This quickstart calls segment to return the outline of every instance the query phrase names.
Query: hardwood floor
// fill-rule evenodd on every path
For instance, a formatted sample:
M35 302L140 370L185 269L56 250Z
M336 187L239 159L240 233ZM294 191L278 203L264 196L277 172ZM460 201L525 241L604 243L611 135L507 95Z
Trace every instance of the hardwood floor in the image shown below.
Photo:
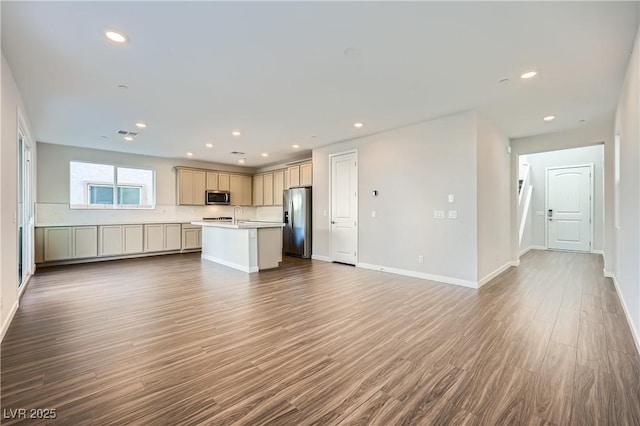
M201 260L198 254L164 256L41 269L34 277L0 349L3 425L22 422L6 417L17 409L56 409L57 420L28 420L28 424L58 423L79 425L170 424L322 425L345 424L400 425L640 425L640 360L611 280L603 278L600 255L533 251L523 257L521 267L511 268L478 291L466 288L322 262L287 259L280 269L250 275Z

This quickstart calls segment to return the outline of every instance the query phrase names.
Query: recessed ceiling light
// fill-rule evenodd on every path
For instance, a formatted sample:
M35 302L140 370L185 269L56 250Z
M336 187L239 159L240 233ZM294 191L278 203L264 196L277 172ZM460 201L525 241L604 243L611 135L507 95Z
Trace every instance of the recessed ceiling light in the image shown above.
M533 77L537 75L537 72L535 71L530 71L523 73L521 76L522 79L528 79Z
M131 136L125 136L124 139L128 141L133 141L134 138Z
M354 127L358 128L362 128L363 127L363 123L359 122L355 122L357 123L354 123Z
M107 31L106 33L105 31L105 36L112 41L118 43L125 43L128 39L128 37L124 34L119 32L113 31Z
M299 148L299 145L298 144L294 144L291 146L295 149Z
M261 153L262 157L267 157L270 155L267 153L262 153L262 155Z
M209 143L208 142L205 146L208 148L212 148L213 146L213 144Z
M136 126L139 128L146 128L147 126L146 124L142 122L138 122L137 124L136 122Z
M546 116L542 119L545 121L551 121L555 119L556 117L552 115L548 115L550 116Z
M245 163L245 159L239 159L238 162L241 163Z
M186 155L189 156L193 156L193 153L191 152L187 152Z
M238 131L233 131L232 134L234 136L239 136L242 134Z

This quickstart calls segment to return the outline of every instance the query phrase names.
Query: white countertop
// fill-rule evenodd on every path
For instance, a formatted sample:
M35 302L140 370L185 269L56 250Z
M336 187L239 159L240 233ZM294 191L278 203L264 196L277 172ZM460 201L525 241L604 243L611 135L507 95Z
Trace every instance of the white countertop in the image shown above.
M252 221L243 221L241 220L235 225L230 222L208 221L194 221L190 223L194 225L199 225L205 227L217 227L221 228L242 229L272 228L280 228L285 227L283 223L274 222Z

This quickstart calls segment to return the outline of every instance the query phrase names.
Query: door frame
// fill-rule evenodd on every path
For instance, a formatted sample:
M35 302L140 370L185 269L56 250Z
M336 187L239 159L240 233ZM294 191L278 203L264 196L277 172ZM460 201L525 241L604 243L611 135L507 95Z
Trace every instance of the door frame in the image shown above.
M590 248L588 253L593 253L594 219L594 197L595 193L594 188L594 163L587 163L589 164L584 164L561 166L545 167L545 209L544 213L545 231L545 246L547 250L553 250L549 248L548 221L549 223L547 215L549 208L548 203L549 185L548 172L551 170L565 169L585 167L590 167L590 185L589 183L590 193Z
M359 163L358 148L348 150L334 153L328 155L329 163L329 171L328 175L329 185L329 216L328 214L330 232L329 233L329 260L332 262L336 261L333 257L333 228L331 223L333 211L333 188L332 183L333 173L332 162L333 158L339 156L347 154L355 154L356 159L356 189L357 193L356 200L356 210L355 214L356 218L355 233L356 262L354 266L358 266L360 253L359 248L359 169L357 166L358 161Z
M16 162L19 163L20 135L23 137L23 147L22 164L17 164L17 173L22 173L23 196L28 193L28 200L23 200L23 210L22 214L23 226L22 246L23 268L24 280L21 280L18 286L18 300L20 299L36 269L35 258L35 171L36 167L35 163L34 146L24 116L18 107L17 113L16 134ZM18 207L20 189L18 188L16 203L16 214L20 214ZM15 228L16 236L16 241L20 243L18 236L19 221L17 219ZM25 172L24 165L29 160L29 165L28 176ZM27 204L30 215L28 218L25 214ZM16 246L16 250L20 253L18 246ZM28 151L28 157L25 155ZM16 182L20 182L19 178ZM23 190L27 187L27 191Z

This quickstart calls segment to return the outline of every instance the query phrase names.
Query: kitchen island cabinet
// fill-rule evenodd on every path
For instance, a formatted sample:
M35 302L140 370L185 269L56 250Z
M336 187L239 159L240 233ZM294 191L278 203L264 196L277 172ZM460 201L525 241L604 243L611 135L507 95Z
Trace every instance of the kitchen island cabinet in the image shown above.
M217 263L249 273L278 267L282 259L282 223L268 222L241 222L237 224L223 223L215 223L204 221L198 221L191 224L202 226L202 259L208 260Z

